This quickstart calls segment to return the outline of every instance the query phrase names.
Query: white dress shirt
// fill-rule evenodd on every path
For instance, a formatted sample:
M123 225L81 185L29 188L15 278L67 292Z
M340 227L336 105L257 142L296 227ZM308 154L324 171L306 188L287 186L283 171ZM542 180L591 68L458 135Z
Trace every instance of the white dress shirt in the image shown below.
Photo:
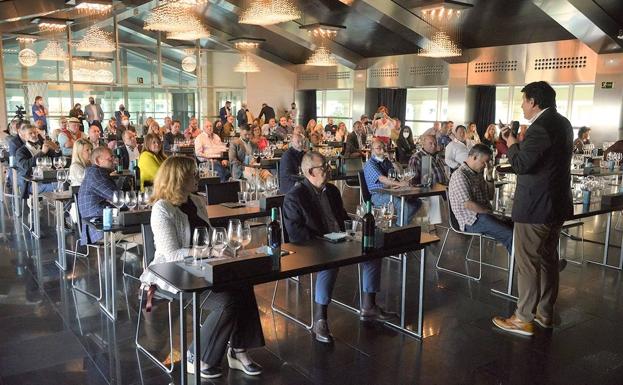
M473 141L467 140L466 139L465 144L457 139L455 139L448 144L445 150L445 161L448 166L453 170L458 168L468 157L469 151L473 145Z
M196 137L194 142L195 148L195 155L199 158L205 159L211 157L220 156L222 152L226 151L227 149L223 143L218 135L214 134L210 137L204 131L198 136Z
M137 146L133 149L126 145L126 148L128 152L129 158L129 163L131 163L133 161L138 161L139 156L140 158L140 153Z

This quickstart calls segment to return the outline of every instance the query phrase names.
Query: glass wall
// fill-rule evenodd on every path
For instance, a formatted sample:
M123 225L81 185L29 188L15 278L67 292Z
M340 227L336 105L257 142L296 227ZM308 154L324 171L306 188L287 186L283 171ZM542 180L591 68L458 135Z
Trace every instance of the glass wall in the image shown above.
M432 126L435 121L442 121L447 119L448 101L448 87L428 87L426 88L407 88L406 115L404 125L411 127L414 135L419 135Z
M344 90L320 90L316 91L316 98L317 120L326 125L329 117L333 118L333 121L336 125L340 122L345 122L348 131L352 131L352 90L348 89Z

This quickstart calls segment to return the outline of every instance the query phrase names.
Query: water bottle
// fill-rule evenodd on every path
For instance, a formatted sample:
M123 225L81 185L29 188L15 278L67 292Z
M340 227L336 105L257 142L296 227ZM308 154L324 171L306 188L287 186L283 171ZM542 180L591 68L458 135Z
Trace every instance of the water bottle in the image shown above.
M105 229L109 229L112 227L113 217L113 212L112 208L108 207L107 207L103 209L103 228Z

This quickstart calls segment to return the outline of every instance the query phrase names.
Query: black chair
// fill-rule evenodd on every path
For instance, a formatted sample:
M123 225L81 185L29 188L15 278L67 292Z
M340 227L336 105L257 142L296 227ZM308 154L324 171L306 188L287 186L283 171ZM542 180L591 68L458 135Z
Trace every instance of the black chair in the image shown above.
M144 347L139 341L140 328L143 310L143 301L145 290L141 289L140 293L137 324L135 338L135 342L137 349L141 351L157 365L168 374L171 374L174 368L173 349L173 339L172 304L175 298L170 293L157 289L154 293L154 298L163 299L167 301L168 309L169 337L169 355L171 362L169 367L165 366L162 362ZM145 268L151 263L155 255L154 235L150 224L142 224L141 229L143 240L143 264ZM183 355L182 359L186 359Z
M230 182L221 183L215 184L206 184L207 205L211 205L232 202L238 202L238 195L237 193L241 191L240 182L238 181L232 181Z
M371 194L369 190L365 179L365 175L363 170L362 170L358 172L358 176L360 188L360 203L364 203L368 201L371 201Z

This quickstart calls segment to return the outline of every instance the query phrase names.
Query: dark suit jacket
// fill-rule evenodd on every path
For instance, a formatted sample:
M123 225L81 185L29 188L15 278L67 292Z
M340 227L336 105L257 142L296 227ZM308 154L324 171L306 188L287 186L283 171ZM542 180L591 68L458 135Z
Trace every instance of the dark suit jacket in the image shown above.
M271 118L275 118L275 112L273 108L269 106L264 106L261 110L258 116L258 119L262 119L262 115L264 118L265 123L269 123L268 122Z
M125 145L123 143L120 147L121 151L121 158L124 170L128 170L129 168L129 154L127 149ZM115 153L116 155L116 151L115 149Z
M524 141L511 146L508 150L507 155L509 161L517 175L517 184L514 199L512 218L515 222L521 223L544 224L560 222L569 218L573 213L572 198L570 186L570 166L572 155L573 132L570 122L563 116L558 113L555 108L551 107L542 113L528 129Z
M295 150L294 148L290 148L283 153L280 161L279 174L280 189L281 194L287 194L294 186L299 179L297 177L299 169L304 152Z
M321 218L322 210L319 203L304 181L296 184L292 190L285 195L283 207L284 229L289 242L303 242L317 236L321 236L329 232L325 227ZM326 183L326 190L333 212L341 229L344 230L344 221L349 219L347 212L344 208L341 196L338 188L332 184Z
M349 157L352 153L359 152L360 152L359 145L359 144L356 133L354 131L350 133L347 136L345 144L345 156ZM364 132L363 136L363 140L364 144L366 141L366 136Z
M18 135L12 137L9 141L9 155L14 157L16 154L17 150L25 144L22 140Z
M57 155L51 150L46 154L40 153L34 158L26 145L24 145L18 149L15 156L15 163L18 174L18 185L20 186L22 198L28 198L30 190L28 182L24 178L32 176L32 168L36 166L36 159L40 157L54 157Z
M243 108L241 108L237 113L237 121L238 127L240 127L244 125L249 123L247 117L247 110Z

